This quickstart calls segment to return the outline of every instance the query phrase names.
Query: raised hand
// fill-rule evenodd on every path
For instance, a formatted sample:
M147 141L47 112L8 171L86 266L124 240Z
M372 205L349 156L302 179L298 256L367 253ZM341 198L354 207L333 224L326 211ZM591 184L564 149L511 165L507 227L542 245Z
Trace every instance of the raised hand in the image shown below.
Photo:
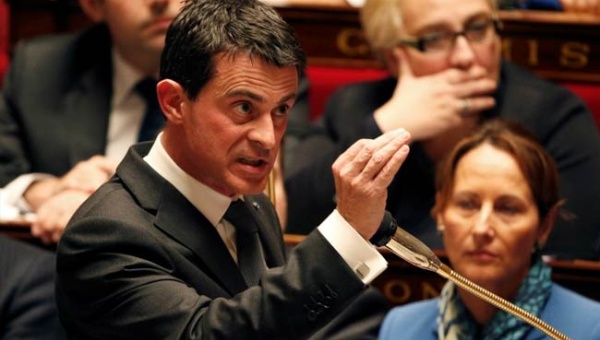
M337 209L341 216L365 239L370 239L378 229L384 214L387 196L387 188L407 156L409 151L410 134L404 128L388 132L373 140L361 139L354 144L335 161L332 167L335 182L337 199Z

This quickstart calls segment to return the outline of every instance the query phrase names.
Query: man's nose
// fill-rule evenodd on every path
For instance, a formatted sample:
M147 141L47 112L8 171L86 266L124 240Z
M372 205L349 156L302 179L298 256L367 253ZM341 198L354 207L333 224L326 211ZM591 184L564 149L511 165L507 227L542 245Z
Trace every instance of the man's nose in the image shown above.
M270 114L261 114L252 122L252 126L251 130L248 135L250 140L260 145L261 148L269 150L275 146L276 141L273 121Z

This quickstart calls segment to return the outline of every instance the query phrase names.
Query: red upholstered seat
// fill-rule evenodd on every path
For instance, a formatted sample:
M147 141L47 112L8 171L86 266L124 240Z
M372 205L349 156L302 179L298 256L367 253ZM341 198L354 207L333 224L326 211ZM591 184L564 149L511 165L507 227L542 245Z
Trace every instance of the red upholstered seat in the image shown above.
M308 66L307 73L310 83L309 96L311 111L311 119L317 119L323 112L325 104L330 95L338 88L349 83L380 79L387 75L387 71L383 69L367 68L344 68L317 66ZM569 81L561 83L579 96L586 103L593 114L598 128L600 131L600 84Z
M562 84L580 97L586 104L592 113L595 119L596 125L600 131L600 84L579 82L562 82Z
M307 75L310 82L309 93L309 97L311 112L311 119L316 119L322 114L327 100L336 89L346 84L370 80L381 79L387 75L387 71L383 69L370 69L326 67L318 66L307 66Z

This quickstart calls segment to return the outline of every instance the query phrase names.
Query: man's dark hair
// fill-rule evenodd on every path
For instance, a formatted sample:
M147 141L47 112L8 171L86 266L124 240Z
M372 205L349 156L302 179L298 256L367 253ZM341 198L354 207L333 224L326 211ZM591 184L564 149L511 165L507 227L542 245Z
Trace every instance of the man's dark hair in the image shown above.
M258 57L277 67L295 66L299 73L303 72L306 64L306 57L295 34L294 29L281 18L275 9L256 0L186 0L182 10L173 21L167 32L165 47L161 56L160 75L161 79L171 79L179 83L185 90L188 98L195 99L202 88L212 78L214 71L214 56L222 52L233 56L239 52L246 52L251 57Z

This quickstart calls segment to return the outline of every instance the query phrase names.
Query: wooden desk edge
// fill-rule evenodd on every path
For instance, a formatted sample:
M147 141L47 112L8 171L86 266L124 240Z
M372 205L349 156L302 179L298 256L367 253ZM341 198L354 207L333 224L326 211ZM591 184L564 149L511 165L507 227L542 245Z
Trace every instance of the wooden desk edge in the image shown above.
M554 268L576 269L586 271L598 271L600 274L600 261L574 259L576 260L551 260L547 261L548 265ZM288 234L284 234L284 240L287 246L294 246L302 242L305 236L306 235ZM399 260L404 262L404 260L398 258L385 248L378 248L379 251L386 257ZM446 257L444 250L434 250L434 253L444 261Z

